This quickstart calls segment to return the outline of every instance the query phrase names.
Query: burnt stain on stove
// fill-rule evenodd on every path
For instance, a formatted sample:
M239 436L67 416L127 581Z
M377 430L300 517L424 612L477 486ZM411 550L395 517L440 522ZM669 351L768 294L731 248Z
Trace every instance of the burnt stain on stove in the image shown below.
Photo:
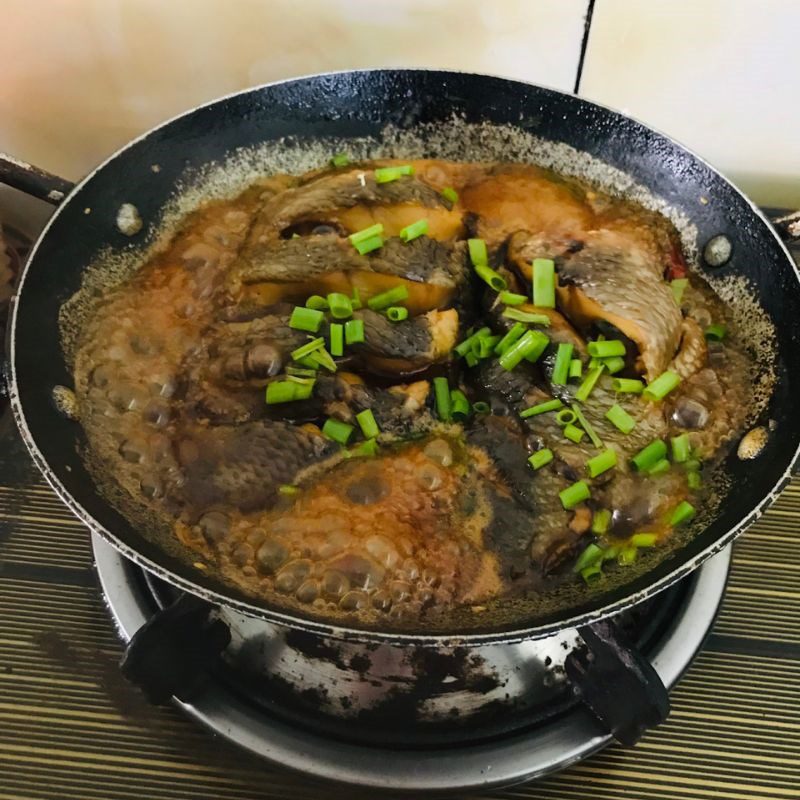
M343 671L351 667L342 648L329 640L323 638L318 635L298 630L288 629L285 634L285 641L287 646L295 650L307 658L331 663Z

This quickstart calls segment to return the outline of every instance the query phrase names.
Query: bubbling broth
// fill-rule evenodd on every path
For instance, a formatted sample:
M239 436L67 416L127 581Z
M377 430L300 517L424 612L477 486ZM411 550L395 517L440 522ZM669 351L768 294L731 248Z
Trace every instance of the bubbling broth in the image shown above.
M198 565L254 599L317 617L410 627L520 599L545 608L559 593L625 579L639 562L666 554L708 502L708 477L740 437L754 402L753 365L729 309L702 279L687 269L676 232L664 216L536 166L421 160L348 163L299 176L279 175L259 181L232 200L215 200L186 216L170 243L97 303L75 348L75 390L91 457L127 497L126 504L158 518Z

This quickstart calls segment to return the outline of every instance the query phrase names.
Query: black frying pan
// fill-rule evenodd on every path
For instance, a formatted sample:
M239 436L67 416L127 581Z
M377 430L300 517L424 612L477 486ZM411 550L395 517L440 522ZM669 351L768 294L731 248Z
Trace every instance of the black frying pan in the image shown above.
M60 204L24 268L8 334L8 383L13 410L24 439L41 471L67 505L94 531L99 532L130 558L193 594L308 631L386 641L431 644L456 639L473 643L509 641L544 635L564 627L590 623L641 600L681 578L741 533L774 499L788 481L799 451L800 419L792 412L800 395L800 288L797 269L776 233L752 203L709 165L670 139L622 115L570 95L522 83L479 75L417 70L380 70L338 73L283 82L249 90L197 108L161 126L124 147L74 188L65 182L6 161L0 179ZM324 137L379 136L388 123L403 128L451 120L455 114L471 122L516 126L591 154L626 173L692 219L698 230L698 246L723 233L733 243L733 254L716 274L745 276L775 324L781 375L764 417L778 424L757 462L742 463L732 456L727 468L735 486L712 524L674 554L630 583L582 601L560 613L534 619L512 619L467 633L452 630L423 634L369 631L338 627L260 605L164 551L116 511L98 492L78 452L82 431L57 413L50 398L53 385L72 383L59 343L58 315L61 304L79 288L83 271L102 247L122 248L132 244L114 225L118 207L127 202L137 205L143 219L153 226L186 170L224 159L237 149L289 136L299 143ZM502 156L514 161L515 151Z

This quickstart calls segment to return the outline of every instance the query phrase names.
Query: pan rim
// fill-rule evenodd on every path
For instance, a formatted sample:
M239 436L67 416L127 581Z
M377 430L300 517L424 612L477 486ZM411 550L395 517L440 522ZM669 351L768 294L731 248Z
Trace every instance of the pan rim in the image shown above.
M39 448L29 427L17 386L16 337L19 302L29 270L52 225L92 178L120 155L177 120L230 99L256 93L268 88L338 76L410 73L426 73L432 75L459 75L471 78L490 78L555 94L598 108L635 123L675 145L705 167L733 190L763 224L792 268L796 281L800 284L800 271L786 246L763 213L748 196L705 159L669 135L614 108L556 89L531 82L484 73L430 68L366 68L323 72L269 82L227 94L172 116L124 144L100 163L73 187L47 222L36 241L22 270L10 311L7 342L9 399L13 415L22 438L38 469L61 500L90 531L101 536L127 558L182 590L218 604L295 629L328 637L355 641L430 646L451 646L459 644L491 644L541 638L563 629L581 626L602 620L650 597L688 574L725 547L761 516L785 488L800 460L800 439L786 469L746 516L708 546L646 587L594 609L553 621L531 626L499 626L495 629L462 633L437 632L425 633L394 630L379 631L357 625L328 623L226 595L221 591L197 584L141 554L97 521L66 488Z

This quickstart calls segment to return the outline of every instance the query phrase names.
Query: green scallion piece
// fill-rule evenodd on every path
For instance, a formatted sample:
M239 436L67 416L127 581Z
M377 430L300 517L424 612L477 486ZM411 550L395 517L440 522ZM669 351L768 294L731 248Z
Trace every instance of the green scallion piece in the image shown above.
M350 162L349 156L345 153L338 153L333 156L330 160L330 164L334 167L342 167L347 166Z
M299 234L297 232L293 232L291 238L292 240L301 238Z
M356 414L356 420L363 434L366 439L374 439L379 435L380 431L373 413L371 409L366 409Z
M344 327L342 324L334 323L330 325L330 344L329 346L331 355L335 357L340 357L344 355Z
M567 424L563 430L564 437L575 443L579 443L586 433L580 428L572 424Z
M715 323L708 326L705 330L705 338L714 341L721 341L727 336L727 326L720 323Z
M525 333L526 329L524 324L517 322L512 327L500 340L495 347L495 354L500 355L504 353Z
M306 299L305 305L307 308L322 311L328 310L328 303L326 299L319 295L312 295Z
M285 371L288 377L293 377L316 378L317 372L313 369L300 368L289 365Z
M286 381L273 381L268 384L266 390L266 403L271 405L290 402L296 399L298 384L287 379Z
M625 566L633 564L637 560L638 551L636 547L632 546L627 546L620 549L617 558L618 564Z
M321 347L309 355L310 358L324 368L332 372L336 372L337 368L336 364L331 356L324 347Z
M533 260L532 264L533 270L533 292L532 296L534 305L544 308L555 308L555 265L552 259L538 258Z
M624 369L626 365L625 359L619 356L615 356L609 358L603 359L603 363L607 372L611 375L613 375Z
M468 248L471 262L473 266L488 266L488 253L485 241L482 239L468 239Z
M409 296L408 289L405 285L400 285L374 296L367 301L368 307L372 310L379 311L407 300Z
M499 363L505 369L510 371L516 367L525 356L536 348L540 346L539 337L544 336L538 331L527 331L510 347L499 358Z
M591 494L588 484L584 481L578 481L560 492L559 495L560 500L565 510L570 510L580 503L590 498Z
M619 551L618 547L614 546L604 548L602 559L603 562L613 560L617 558Z
M606 534L610 526L612 516L610 510L606 509L599 509L593 513L591 527L591 532L597 535L601 535Z
M535 452L528 458L528 462L533 469L537 470L549 463L553 460L553 452L548 448L544 448Z
M393 322L400 322L408 318L409 313L407 308L400 306L390 306L386 311L386 315L389 320Z
M317 361L312 360L310 356L306 356L295 360L296 363L312 372L316 375L318 370L320 369L320 365Z
M580 573L582 578L587 585L591 585L600 581L604 578L604 574L602 571L602 566L598 563L585 568Z
M501 340L501 335L495 335L493 336L487 336L479 338L473 345L472 352L480 359L486 358L493 354L496 346Z
M589 566L599 563L603 560L603 548L594 543L590 543L579 555L573 567L573 572L577 573Z
M688 279L684 278L672 280L670 283L671 290L676 303L680 305L682 301L683 294L689 283Z
M653 381L647 385L643 392L643 398L651 402L661 401L668 394L678 386L681 381L680 377L677 373L670 371L665 371Z
M629 434L634 428L636 424L633 418L619 405L615 404L605 413L605 418L615 426L620 431L625 434Z
M378 451L378 444L374 438L370 438L354 447L349 450L347 454L348 457L374 457Z
M546 315L522 311L516 308L511 307L504 310L502 316L507 318L526 323L546 326L550 326L550 319Z
M617 455L615 449L609 448L598 455L588 460L586 465L589 476L594 478L602 474L617 465Z
M669 471L671 465L669 461L665 458L658 461L651 467L647 470L648 475L655 475L664 474Z
M687 473L687 485L689 489L693 490L697 490L701 488L702 484L702 479L700 473L696 471L692 471Z
M451 399L449 383L446 377L434 377L433 381L436 409L438 418L443 421L451 421Z
M499 292L507 289L507 283L504 277L487 265L475 265L474 268L476 274L495 291Z
M315 333L318 331L324 319L324 315L322 311L305 307L295 306L290 317L289 326L294 329Z
M647 472L661 460L666 458L667 452L666 444L662 440L657 439L638 452L631 460L636 470L640 472Z
M343 445L347 444L354 430L354 426L331 417L327 419L322 428L322 433L329 438Z
M293 382L304 386L309 385L314 385L316 378L316 373L314 377L304 377L295 375L287 374L287 379Z
M465 362L470 369L475 366L479 363L480 359L471 351L464 356Z
M441 192L442 196L451 203L454 204L458 202L459 196L456 190L451 187L445 187Z
M670 439L672 459L674 463L684 463L689 460L691 448L688 434L684 434L674 437Z
M472 351L473 343L477 341L480 338L491 335L491 331L489 327L483 327L465 339L458 345L454 349L457 355L461 356L465 356Z
M601 364L588 372L586 377L576 392L575 399L581 402L585 402L593 390L604 370L604 365Z
M629 545L638 548L645 548L654 547L657 542L657 534L653 533L636 533L629 539Z
M574 347L572 343L559 343L550 382L555 385L566 385L568 381L569 369L570 364Z
M670 519L670 525L676 527L684 523L692 520L696 514L696 509L688 501L682 501L674 510Z
M382 247L384 243L382 236L374 236L368 239L354 243L354 246L360 255L365 255Z
M586 418L579 406L576 403L571 404L571 408L575 414L578 421L589 437L594 447L601 448L604 446L602 441Z
M603 341L593 341L588 343L587 350L590 356L600 358L609 358L615 356L624 356L626 352L625 346L623 342L619 340L605 340Z
M538 404L528 408L520 412L520 417L524 419L552 411L560 410L563 406L563 404L561 400L557 398Z
M362 343L365 341L363 320L359 319L354 319L352 320L348 320L345 324L345 341L347 345Z
M583 370L582 363L580 359L571 359L569 367L569 379L581 379Z
M407 243L423 235L428 233L429 229L428 219L421 219L401 229L399 235L402 240Z
M384 229L382 223L377 223L353 233L348 236L349 241L354 245L367 241L377 236L382 236Z
M299 493L300 491L299 487L294 485L285 484L278 486L278 493L283 496L293 496Z
M324 347L325 341L323 337L319 337L312 340L291 352L291 360L298 361L318 350Z
M626 393L641 394L645 387L643 382L636 379L614 378L611 383L614 391L620 393Z
M409 176L414 174L414 169L412 165L400 165L380 168L376 168L374 172L375 180L377 184L392 182L399 179L404 176Z
M474 403L472 407L475 414L482 415L491 414L491 408L488 403L482 401L478 401Z
M535 363L543 354L550 342L549 338L540 331L537 330L532 332L534 333L536 344L532 349L527 352L524 358L531 363Z
M349 297L342 293L335 292L327 295L327 300L331 315L335 319L346 319L352 316L352 305Z
M351 300L351 305L354 310L360 309L362 306L359 289L355 286L353 289L353 294Z
M559 426L563 427L567 425L572 424L578 419L573 409L565 408L556 413L556 421Z
M450 394L451 410L451 417L456 421L464 421L470 416L470 403L462 391L458 389L453 389Z
M521 305L527 302L528 299L525 295L513 293L508 291L501 291L499 295L499 301L505 305L514 306Z
M700 470L702 465L700 460L693 458L691 458L684 463L684 469L688 472L695 472Z

